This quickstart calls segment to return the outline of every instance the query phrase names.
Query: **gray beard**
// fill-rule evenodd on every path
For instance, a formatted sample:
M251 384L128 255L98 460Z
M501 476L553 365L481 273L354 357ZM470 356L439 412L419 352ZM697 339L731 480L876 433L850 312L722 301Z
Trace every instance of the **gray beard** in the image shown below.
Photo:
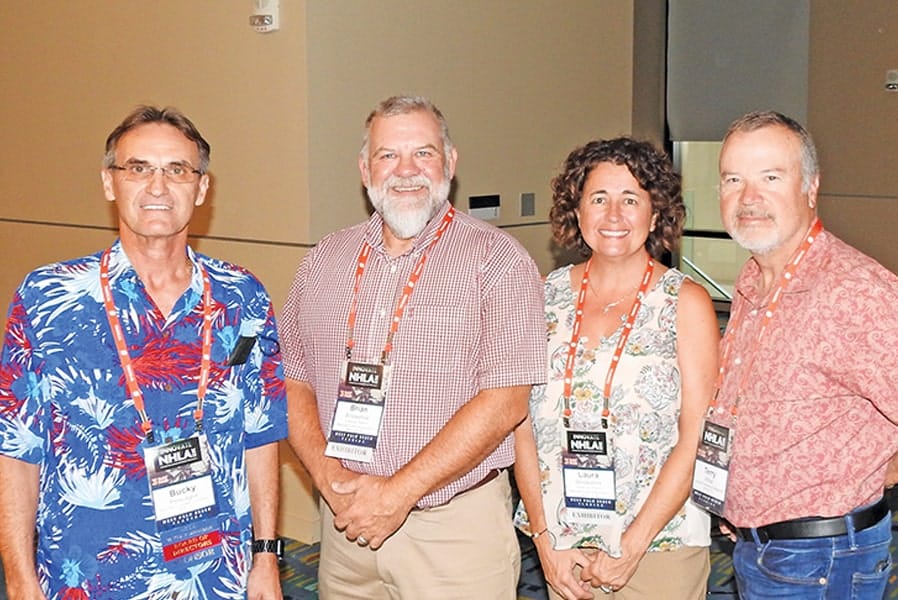
M396 185L402 179L390 177L380 188L366 187L368 196L375 209L381 216L393 234L400 239L410 239L418 236L437 213L448 198L451 182L445 178L435 186L429 180L421 181L416 178L410 178L406 181L415 184L425 183L428 190L428 196L418 206L400 208L397 203L392 201L389 190L391 186Z
M770 253L779 248L781 242L776 235L776 238L765 240L753 240L736 232L730 234L733 240L740 246L754 255L763 256Z
M750 228L744 232L739 230L738 226L731 227L729 233L732 239L740 246L754 255L763 256L777 249L784 241L780 239L780 235L776 228L776 221L771 217L773 226L773 230L760 239L753 237ZM738 222L738 213L737 220L733 222Z

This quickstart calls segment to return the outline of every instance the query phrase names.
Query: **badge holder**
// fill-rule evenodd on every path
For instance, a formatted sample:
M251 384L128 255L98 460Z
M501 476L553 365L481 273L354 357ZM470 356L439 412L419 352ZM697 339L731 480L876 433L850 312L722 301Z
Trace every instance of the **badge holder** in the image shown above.
M691 495L693 502L702 508L715 515L722 516L724 510L729 467L731 456L731 429L712 422L706 419L703 426L701 440L698 448L694 471Z
M344 361L342 370L343 374L338 386L338 395L325 454L331 457L368 463L373 461L381 426L391 371L390 365Z
M608 430L592 431L576 431L566 430L566 449L562 457L564 497L568 520L575 523L592 524L608 521L614 513L616 505L616 492L611 439Z
M161 540L164 560L168 563L175 563L185 567L201 561L208 561L222 556L221 534L218 519L218 506L211 474L211 464L206 436L199 432L188 438L145 448L145 461L157 528Z

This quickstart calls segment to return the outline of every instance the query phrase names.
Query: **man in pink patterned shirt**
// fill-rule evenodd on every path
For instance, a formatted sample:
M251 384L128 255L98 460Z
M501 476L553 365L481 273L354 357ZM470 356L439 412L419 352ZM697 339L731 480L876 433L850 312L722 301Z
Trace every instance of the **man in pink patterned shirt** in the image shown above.
M301 262L284 311L282 327L289 407L290 442L322 493L322 538L319 586L322 599L457 598L515 598L520 556L511 520L510 488L506 469L513 461L510 432L526 415L530 386L545 381L545 347L542 286L535 265L524 249L507 234L453 209L447 200L457 158L443 116L426 98L393 97L381 103L369 116L358 166L375 212L368 221L325 237Z
M733 123L725 137L720 159L721 219L734 240L753 254L737 279L730 323L721 345L723 384L707 418L729 433L729 461L723 515L738 539L733 559L741 598L881 598L889 575L890 517L882 492L890 459L898 448L898 277L822 228L817 215L819 172L815 148L807 131L795 121L776 112L751 113Z

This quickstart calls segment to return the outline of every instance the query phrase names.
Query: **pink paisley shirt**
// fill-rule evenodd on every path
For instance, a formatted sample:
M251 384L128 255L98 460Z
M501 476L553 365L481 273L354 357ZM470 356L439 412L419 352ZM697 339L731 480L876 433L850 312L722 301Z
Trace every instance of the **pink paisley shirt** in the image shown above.
M801 517L843 515L882 496L886 466L898 446L898 276L825 230L811 247L782 298L760 345L756 343L761 316L769 298L758 298L759 266L750 259L738 277L729 328L735 327L725 379L718 398L719 420L734 427L735 432L724 516L736 527L753 527ZM735 425L730 412L741 386Z

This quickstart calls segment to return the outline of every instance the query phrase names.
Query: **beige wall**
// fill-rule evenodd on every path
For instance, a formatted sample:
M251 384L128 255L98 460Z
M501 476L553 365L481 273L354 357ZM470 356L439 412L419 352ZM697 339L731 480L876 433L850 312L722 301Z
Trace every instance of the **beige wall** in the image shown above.
M595 137L630 133L633 116L633 2L616 0L567 0L562 11L556 3L541 0L441 1L401 0L371 2L339 1L308 3L307 18L310 193L314 206L310 226L313 239L362 219L367 215L356 162L366 115L380 99L399 92L430 96L445 114L460 155L454 195L456 206L466 209L470 195L499 194L502 202L499 225L534 224L529 227L508 229L526 243L544 272L554 265L544 224L550 203L549 182L570 149ZM520 217L520 193L536 193L536 217ZM663 81L663 64L654 65L656 81Z
M820 212L826 226L844 239L877 259L893 271L898 272L898 246L895 242L895 233L898 228L898 93L884 91L885 70L898 69L898 3L891 0L874 0L859 4L834 0L814 0L811 6L811 36L809 82L809 125L819 149L822 174Z
M106 135L138 102L177 106L191 116L212 146L213 193L207 205L197 210L192 233L235 240L215 247L223 257L236 260L260 275L277 298L285 296L287 283L277 262L294 263L302 250L295 244L308 242L307 98L305 68L304 3L294 0L282 2L283 31L274 35L258 35L247 25L251 3L234 0L163 0L148 4L102 0L37 0L24 3L4 2L0 12L0 35L3 41L0 130L0 216L10 227L30 232L24 245L5 235L0 241L3 256L14 256L0 275L0 294L7 299L23 274L44 261L73 257L107 243L115 233L104 236L76 227L49 227L8 223L10 219L67 225L114 228L116 218L101 193L99 170ZM213 246L202 241L196 244L201 251L211 251Z
M200 251L248 266L264 281L280 307L296 265L305 250L329 231L360 221L367 215L356 164L364 118L377 101L396 92L430 95L447 115L460 156L456 190L457 205L466 209L468 195L498 193L502 198L501 224L526 245L545 272L556 263L545 222L549 201L549 181L571 148L595 137L629 133L637 121L643 136L661 139L660 113L663 61L658 52L663 35L663 0L640 2L646 16L636 27L633 0L568 0L563 7L546 0L387 0L281 0L281 32L259 35L247 25L252 0L161 0L142 4L104 0L36 0L25 3L4 2L0 11L0 32L4 56L0 68L0 140L0 252L8 259L0 276L0 296L4 305L23 276L37 265L93 252L108 244L115 235L115 215L103 198L98 173L106 134L137 103L173 104L189 114L212 145L213 194L192 222L193 243ZM309 486L296 464L285 457L281 533L309 541L316 536L316 517ZM519 217L520 193L536 193L536 217ZM634 79L651 90L634 99ZM634 29L638 29L645 44L634 45Z

